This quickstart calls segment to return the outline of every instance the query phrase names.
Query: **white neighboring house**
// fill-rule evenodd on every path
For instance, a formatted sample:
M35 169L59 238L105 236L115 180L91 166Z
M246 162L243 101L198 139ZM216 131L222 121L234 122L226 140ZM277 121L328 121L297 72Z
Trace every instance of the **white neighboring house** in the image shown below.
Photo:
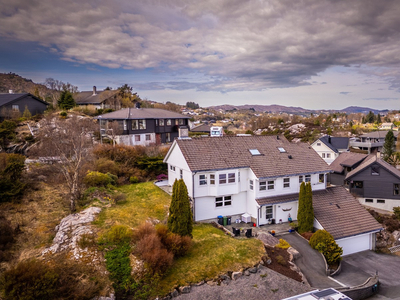
M330 165L339 155L339 154L343 152L347 152L349 148L349 138L345 137L333 137L326 135L316 140L316 141L311 144L311 147L323 158L326 163Z
M188 139L176 139L171 147L164 160L168 165L168 175L169 185L173 185L175 179L183 179L186 183L193 207L194 221L213 221L220 215L227 216L232 216L232 221L246 218L246 222L252 221L257 226L269 224L272 220L276 222L287 222L289 217L293 220L297 220L298 196L301 182L311 182L314 197L314 201L324 201L327 194L330 202L323 205L315 214L317 227L321 226L330 232L336 230L331 221L341 228L350 228L334 235L334 239L347 238L353 239L364 234L363 250L373 249L376 231L380 229L380 225L375 220L343 187L327 188L326 183L327 174L331 170L321 157L306 144L295 144L288 141L282 136L227 136L216 138L208 137ZM347 216L342 221L340 216L331 219L325 216L331 216L333 203L344 195L350 206L345 210L339 210L334 214L341 213ZM348 216L346 211L362 215L362 220L354 230L353 222L354 216ZM349 248L345 253L353 253L353 249Z

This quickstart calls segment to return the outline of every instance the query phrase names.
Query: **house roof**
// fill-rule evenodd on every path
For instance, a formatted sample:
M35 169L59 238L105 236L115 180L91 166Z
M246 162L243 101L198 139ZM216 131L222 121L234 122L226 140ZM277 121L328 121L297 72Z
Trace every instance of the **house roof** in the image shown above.
M365 138L385 138L388 132L388 130L384 130L386 131L375 131L363 134L358 137ZM399 132L397 131L393 131L394 136L397 137L397 136Z
M318 139L333 151L337 153L339 149L348 149L349 143L349 138L347 137L333 137L326 135Z
M178 145L189 167L192 172L199 171L231 169L234 168L250 168L258 178L274 178L283 176L319 173L325 173L331 170L324 160L309 146L301 143L297 144L291 143L282 136L227 136L223 137L207 137L188 139L178 139L173 142ZM260 155L254 155L249 151L257 149ZM170 150L173 151L174 144Z
M121 119L178 119L189 119L190 117L174 112L166 110L161 109L149 108L126 108L120 110L105 114L101 115L96 118L101 119L114 119L112 120Z
M344 169L344 167L352 167L358 163L359 163L365 159L365 158L369 155L365 154L350 152L345 152L341 154L330 164L330 168L336 173L342 173Z
M261 206L268 205L277 204L295 201L298 201L299 195L299 193L294 193L292 194L282 195L270 197L265 197L256 199L257 204Z
M376 163L383 167L388 171L400 179L400 170L397 169L388 163L383 160L379 158L374 154L371 154L355 169L348 173L345 179L346 180L350 179L352 177L358 173L364 170L374 163Z
M74 94L74 99L77 104L90 104L97 105L112 97L119 92L117 91L119 90L107 90L103 91L96 91L95 95L92 91L85 91Z
M337 186L335 187L330 187L325 190L317 191L313 192L313 200L314 216L322 226L326 230L336 239L338 239L380 230L382 227L358 201L342 186Z
M191 129L190 130L190 131L195 132L210 132L210 130L211 126L207 124L201 124L197 126L196 126Z
M21 93L15 94L7 93L3 93L1 94L0 95L0 106L2 106L6 105L23 98L29 96L38 101L43 103L44 104L49 105L48 103L40 99L29 93Z

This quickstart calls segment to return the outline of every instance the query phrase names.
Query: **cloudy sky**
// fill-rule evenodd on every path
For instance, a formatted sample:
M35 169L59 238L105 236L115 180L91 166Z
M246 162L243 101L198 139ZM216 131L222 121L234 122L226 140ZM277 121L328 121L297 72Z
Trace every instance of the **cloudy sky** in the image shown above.
M63 0L0 0L0 73L13 72L39 83L50 77L74 84L81 90L91 90L94 84L99 90L108 86L115 88L127 82L141 97L161 102L170 101L183 104L192 100L203 106L222 104L276 104L314 109L341 109L351 105L363 106L378 109L400 109L400 2L380 0L339 1L311 0L279 0L274 1L254 0L119 0L112 1L96 0L67 1Z

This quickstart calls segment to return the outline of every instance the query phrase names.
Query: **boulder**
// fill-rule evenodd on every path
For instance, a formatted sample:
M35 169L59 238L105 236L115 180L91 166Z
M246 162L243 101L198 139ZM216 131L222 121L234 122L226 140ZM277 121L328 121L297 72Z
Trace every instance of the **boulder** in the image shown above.
M233 272L232 275L232 280L236 280L242 276L242 272Z
M191 287L189 286L184 286L179 288L180 293L185 294L190 293L191 289Z
M257 267L251 267L253 268L249 268L248 271L251 273L257 273L257 269L258 271Z

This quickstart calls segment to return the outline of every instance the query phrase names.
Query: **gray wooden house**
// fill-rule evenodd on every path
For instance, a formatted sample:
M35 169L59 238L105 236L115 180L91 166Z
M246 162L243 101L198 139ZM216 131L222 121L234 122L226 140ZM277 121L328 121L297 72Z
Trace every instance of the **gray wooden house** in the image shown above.
M7 118L13 117L17 115L18 116L22 115L26 107L32 115L43 114L49 104L42 100L29 93L5 93L0 95L0 120Z

